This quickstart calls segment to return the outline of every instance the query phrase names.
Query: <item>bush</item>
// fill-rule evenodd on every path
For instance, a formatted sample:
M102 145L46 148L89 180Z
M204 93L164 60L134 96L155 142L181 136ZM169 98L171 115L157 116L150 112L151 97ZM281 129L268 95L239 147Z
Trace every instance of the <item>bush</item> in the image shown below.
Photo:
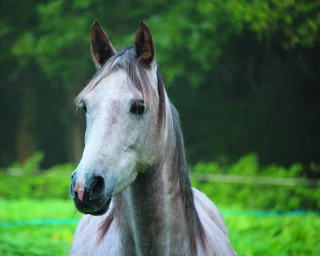
M24 171L24 174L36 174L40 168L40 166L44 158L44 153L39 151L40 152L37 152L25 161L23 164L16 162L10 165L9 168L18 169L20 169Z
M72 164L63 164L61 165L57 165L47 170L40 173L36 173L35 171L28 170L26 175L18 175L18 176L7 174L0 172L0 178L1 182L0 191L0 198L9 199L23 199L27 198L40 199L69 199L69 193L70 177L71 173L76 167Z
M221 183L203 182L199 182L193 179L193 185L200 190L207 194L219 207L227 205L227 208L256 209L291 210L302 209L316 210L320 209L320 187L294 186L282 186L251 184ZM0 172L0 178L1 182L0 191L0 198L11 199L33 198L34 199L69 199L70 174L76 167L71 164L64 164L55 166L37 175L11 176ZM222 166L216 162L205 163L201 162L196 165L192 168L192 173L206 173L225 174L268 177L281 177L288 178L303 177L302 166L297 163L288 168L280 166L274 165L263 167L259 165L258 157L254 154L249 154L239 159L238 162L229 166ZM32 157L28 166L39 166L39 159L42 157ZM33 173L31 169L27 173Z
M69 190L70 180L69 175L59 176L44 175L32 176L12 176L0 173L1 184L0 189L0 198L9 199L24 199L28 198L39 199L67 199L69 196L68 188Z
M320 255L320 235L319 237L320 221L319 217L315 214L306 214L308 215L296 216L285 215L283 216L261 217L238 216L230 217L225 217L229 232L230 241L239 255L253 256L254 255L304 255L308 256L315 255L313 256Z
M253 209L263 209L286 210L304 209L317 210L320 208L320 187L271 185L251 184L222 183L202 182L198 182L193 178L193 185L205 193L218 205L231 205L236 208ZM216 162L206 163L200 162L192 168L192 173L206 173L223 174L238 175L268 177L299 178L303 177L302 170L302 165L297 163L288 168L280 166L274 165L263 167L259 165L258 157L254 154L249 154L239 159L238 162L230 166L221 166Z

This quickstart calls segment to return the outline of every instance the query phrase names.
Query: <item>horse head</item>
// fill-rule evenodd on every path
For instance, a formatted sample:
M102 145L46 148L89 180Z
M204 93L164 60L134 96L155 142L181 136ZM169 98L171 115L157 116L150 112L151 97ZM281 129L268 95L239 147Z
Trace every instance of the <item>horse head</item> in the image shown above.
M81 160L76 170L72 173L70 189L70 193L78 210L86 214L99 215L103 214L108 210L111 198L127 188L135 179L137 175L150 169L156 162L163 147L159 133L159 127L163 123L159 114L164 112L164 104L165 100L163 89L159 90L155 52L151 34L146 25L141 22L134 41L134 47L122 49L118 54L106 34L96 21L91 28L91 51L94 62L99 69L96 74L77 98L77 104L85 110L86 120L85 146Z

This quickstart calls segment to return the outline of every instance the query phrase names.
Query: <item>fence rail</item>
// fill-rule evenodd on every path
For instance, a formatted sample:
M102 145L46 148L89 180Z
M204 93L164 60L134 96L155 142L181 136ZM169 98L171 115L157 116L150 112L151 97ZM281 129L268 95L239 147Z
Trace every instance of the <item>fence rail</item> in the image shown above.
M301 186L320 187L320 180L313 180L298 178L284 178L266 177L250 176L230 175L214 174L192 173L191 177L194 177L197 181L204 182L210 182L227 183L250 184L274 185L279 186Z
M286 186L299 186L316 187L320 187L320 180L313 179L297 178L292 178L270 177L252 176L238 175L218 174L196 173L191 173L191 177L200 182L226 183L247 184L259 184L263 185ZM0 170L5 171L8 175L15 176L39 176L34 174L24 174L23 169L13 168L0 168ZM41 173L45 173L45 171L37 170L41 176ZM65 175L61 174L64 176L69 177L66 173ZM60 171L63 172L63 170Z

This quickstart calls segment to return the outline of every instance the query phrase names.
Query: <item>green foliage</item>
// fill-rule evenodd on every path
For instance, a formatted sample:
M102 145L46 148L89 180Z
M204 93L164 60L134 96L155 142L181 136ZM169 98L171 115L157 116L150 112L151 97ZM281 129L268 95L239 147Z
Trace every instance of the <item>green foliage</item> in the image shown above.
M18 38L12 48L12 52L18 58L19 62L23 64L31 60L35 60L41 67L44 72L49 76L59 73L62 78L67 79L68 73L77 69L85 70L82 62L75 62L76 52L84 52L88 43L88 34L86 33L92 22L87 15L76 15L71 13L80 7L76 3L69 5L60 0L55 0L45 3L35 3L36 14L39 20L38 26L30 28ZM69 15L65 14L69 11ZM56 57L61 56L60 59ZM74 48L75 44L77 48ZM68 83L66 86L70 86Z
M67 199L69 196L70 175L63 175L59 176L53 175L36 175L14 176L4 174L0 173L1 184L0 191L0 198L9 199L24 199L28 198L39 199Z
M37 27L29 27L17 38L12 46L12 53L22 65L31 61L35 61L50 79L59 74L60 79L64 82L64 85L69 91L79 85L77 80L74 85L70 78L70 73L75 73L80 81L84 83L94 71L94 65L90 65L91 61L91 57L89 48L90 40L90 28L94 21L98 20L113 38L115 38L115 46L123 45L127 40L125 32L130 28L132 29L131 33L130 44L133 42L134 28L137 28L139 20L146 18L145 14L149 8L156 8L156 4L145 3L145 1L137 1L144 4L144 15L139 11L134 11L131 4L125 1L121 1L117 3L113 3L111 8L103 1L96 0L90 1L85 0L79 1L72 1L66 2L62 0L55 0L41 3L34 2L35 15L38 19ZM120 20L124 13L130 15L122 20ZM113 32L120 29L121 33ZM128 22L132 19L135 23ZM106 22L107 26L103 23Z
M256 217L244 216L240 210L238 216L226 216L225 219L228 227L229 235L232 245L239 255L298 255L315 256L320 254L320 238L318 232L320 228L320 217L314 214L309 214L301 216L288 216ZM31 256L55 256L66 255L70 248L74 233L76 228L76 224L29 226L0 228L0 255L17 256L22 256L26 255ZM63 219L78 218L82 216L79 212L74 215L74 207L71 200L66 201L54 200L8 200L0 200L0 216L1 222L11 222L25 220L44 219Z
M320 227L320 217L314 214L308 214L310 215L298 216L261 217L236 216L238 217L225 217L228 227L230 240L238 254L247 256L260 255L311 255L315 256L320 254L320 246L319 248L320 239L318 231Z
M11 222L32 220L51 219L66 219L79 218L83 215L77 211L76 212L73 203L73 201L70 196L67 200L55 199L46 199L42 200L30 199L18 199L20 200L12 199L8 200L4 199L0 199L0 208L6 210L0 211L0 218L1 222Z
M255 184L254 182L247 184L225 183L198 182L193 178L193 185L206 194L215 202L219 205L232 205L236 208L255 209L293 210L298 209L307 209L318 210L320 207L320 187L299 186L267 185ZM192 169L192 173L206 173L240 175L251 177L259 177L306 178L302 173L302 165L297 163L292 165L288 168L281 166L273 165L265 167L260 167L257 154L249 154L240 158L238 162L229 166L222 166L216 162L207 163L201 162L195 165Z
M319 12L320 8L320 3L317 1L301 1L298 3L295 1L289 1L274 0L270 1L256 1L252 2L248 1L228 1L225 7L227 12L238 28L248 29L255 33L259 40L265 39L275 35L279 36L278 43L287 49L293 48L301 46L310 47L316 43L319 39L318 31L320 27L320 16Z
M24 199L28 198L39 199L69 199L69 194L70 176L72 171L77 167L73 164L62 164L54 166L39 174L39 166L43 158L43 153L37 153L26 161L23 165L14 164L15 167L21 168L25 171L24 175L10 175L0 172L0 178L2 185L0 188L0 198L11 199Z
M317 99L312 91L317 87L318 54L320 18L319 1L287 1L275 0L261 1L229 0L169 1L121 0L112 4L99 0L84 0L66 1L60 0L44 1L26 0L20 3L10 1L2 6L0 18L0 34L3 45L0 56L2 84L5 91L1 94L0 107L9 110L3 113L3 142L7 147L0 157L1 165L5 165L15 159L17 150L12 142L23 129L18 128L20 118L27 120L31 112L34 117L34 127L26 129L27 133L38 134L30 137L38 148L46 152L57 152L55 156L47 154L45 161L48 166L58 161L66 161L66 151L70 150L73 135L66 128L73 122L74 110L70 102L92 76L94 72L89 49L90 37L90 27L94 20L98 20L117 49L125 45L132 45L138 22L143 19L151 29L157 52L157 56L166 84L173 85L168 94L179 110L190 150L190 156L197 161L203 159L207 161L220 154L226 154L233 160L246 152L257 151L264 162L276 161L287 164L295 160L305 163L318 160L314 148L319 148L320 140L316 133L318 126L316 122L318 110ZM21 84L30 84L38 96L36 100L37 107L35 111L20 111L27 97ZM302 143L298 134L312 138ZM313 105L299 104L300 98ZM64 150L55 150L63 144Z
M44 158L44 153L39 151L34 154L23 163L12 163L14 164L10 165L10 168L14 168L21 169L23 170L24 174L35 174L39 171L40 167L41 164Z
M156 14L147 22L152 27L158 28L154 31L155 42L159 42L160 52L171 52L165 56L160 56L160 62L170 66L170 72L165 72L166 77L170 83L180 76L186 76L191 86L197 87L204 82L203 74L214 66L217 65L223 54L231 48L228 42L236 40L239 35L250 33L254 35L259 41L268 40L272 37L276 44L288 50L300 47L312 47L319 41L320 17L320 3L317 1L302 1L302 2L274 0L270 1L248 1L216 0L214 1L178 2L172 4L170 10L164 14ZM182 52L187 53L188 57L193 63L192 67L186 64ZM193 72L188 74L188 68L192 68ZM179 20L175 17L179 12ZM202 69L197 69L198 65ZM175 56L174 60L171 56Z
M320 4L316 1L297 3L293 1L282 1L278 0L268 1L224 1L220 0L212 1L182 2L170 2L170 9L166 8L168 1L149 3L141 0L136 2L144 5L144 10L140 10L134 5L119 3L110 8L106 8L102 16L100 6L104 7L106 3L99 1L74 1L67 4L61 0L56 0L48 2L36 4L36 14L39 20L38 28L28 28L15 42L12 47L12 51L21 63L26 63L30 56L37 61L47 74L54 74L58 72L67 78L68 70L84 69L84 65L78 62L79 56L89 56L87 47L89 40L89 29L94 19L98 17L107 23L113 32L117 27L122 27L120 21L116 24L112 24L112 19L117 20L119 14L126 13L123 8L127 9L129 17L121 17L125 20L133 20L146 19L151 28L154 28L154 37L161 51L171 53L159 57L160 63L170 67L170 72L166 72L166 77L170 83L178 76L185 75L187 65L184 64L185 60L181 55L181 51L188 51L190 58L202 68L202 73L209 70L211 65L217 62L224 50L225 45L233 36L249 31L255 34L258 39L262 40L277 35L278 43L287 49L301 46L312 47L319 39L318 31L320 27ZM134 33L130 31L130 38L123 34L123 28L111 36L117 39L116 45L121 45L125 42L132 43ZM194 87L202 81L200 73L194 72L188 77ZM133 28L135 24L127 23L127 27ZM177 56L172 63L173 55ZM179 20L175 17L179 12ZM40 33L40 39L36 40ZM55 58L60 55L60 59ZM154 14L149 18L150 14Z
M74 171L76 169L76 165L75 164L65 163L66 164L62 164L56 165L46 170L46 175L51 176L70 176L72 171Z
M231 205L235 208L256 209L265 209L284 210L307 209L316 210L320 208L320 187L272 185L260 185L253 182L248 184L226 183L198 182L193 178L193 185L213 199L213 201L219 205ZM24 199L28 198L39 199L69 199L70 174L76 167L72 164L65 164L55 166L40 174L36 175L13 176L0 173L0 178L2 182L2 186L0 186L0 198L11 199ZM252 153L242 157L239 161L229 166L224 166L216 162L206 163L200 162L192 168L192 173L208 173L237 175L251 177L265 177L294 178L303 177L302 172L302 167L299 163L294 164L288 168L281 166L274 165L263 167L260 166L257 155ZM27 166L38 166L40 157L32 157ZM31 168L28 173L32 173Z
M71 224L69 225L28 226L1 228L0 233L0 255L17 256L31 255L34 256L43 256L66 255L70 247L76 226L76 224ZM28 220L74 218L78 218L82 215L79 213L74 214L75 212L72 200L28 200L21 200L17 201L13 200L0 200L0 208L6 210L0 211L0 218L1 222L11 222Z
M1 245L0 250L1 255L12 256L19 256L30 255L37 256L66 255L69 247L69 243L62 241L56 241L53 239L48 239L48 236L53 235L51 234L60 235L62 231L55 227L51 228L45 227L46 228L40 227L42 228L17 229L10 230L0 236L0 241ZM71 232L67 229L69 232L71 238Z
M69 198L68 189L69 189L71 172L75 170L76 165L68 163L56 165L44 171L40 172L40 166L43 160L44 156L43 152L38 152L26 160L23 164L15 163L10 166L13 170L8 174L0 171L0 179L2 184L0 187L0 198L11 199L24 199L28 198L39 199L65 199ZM22 170L22 173L16 171Z

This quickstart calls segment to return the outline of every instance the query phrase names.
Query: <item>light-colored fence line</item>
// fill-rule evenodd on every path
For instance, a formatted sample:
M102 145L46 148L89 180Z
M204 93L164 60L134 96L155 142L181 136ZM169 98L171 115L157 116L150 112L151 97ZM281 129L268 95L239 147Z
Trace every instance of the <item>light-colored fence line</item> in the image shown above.
M272 185L281 186L307 186L316 187L320 186L320 180L316 180L297 178L290 178L272 177L250 176L231 175L215 174L192 173L192 177L198 181L203 182L208 182L227 183L250 184Z
M320 180L307 179L301 178L292 178L270 177L253 176L239 175L217 174L199 173L191 173L191 177L200 182L226 183L247 184L259 184L263 185L286 186L301 186L316 187L320 187ZM8 175L15 176L21 176L19 177L28 176L39 176L35 174L25 174L23 169L13 168L0 168L0 170L4 170ZM60 177L61 176L69 177L69 174L64 174L62 169ZM40 176L45 173L45 171L37 170ZM65 171L66 173L70 171Z

